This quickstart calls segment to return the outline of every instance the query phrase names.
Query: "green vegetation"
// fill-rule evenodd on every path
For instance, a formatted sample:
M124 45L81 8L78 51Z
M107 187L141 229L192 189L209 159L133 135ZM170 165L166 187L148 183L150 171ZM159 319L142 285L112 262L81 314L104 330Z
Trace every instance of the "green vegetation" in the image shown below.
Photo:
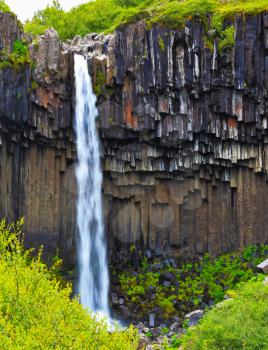
M5 50L0 51L0 69L11 68L19 69L22 65L23 66L28 63L30 64L31 62L28 47L26 43L18 39L14 41L13 45L13 49L11 53L9 53Z
M198 17L205 25L208 29L208 17L210 15L211 21L210 29L215 30L216 36L221 42L221 49L232 44L233 38L233 29L226 28L223 23L226 18L230 18L237 13L254 14L268 10L268 5L267 0L260 0L256 1L250 0L168 0L97 0L75 7L67 12L63 11L58 1L54 0L53 5L37 12L31 21L28 21L25 25L25 31L35 34L41 34L49 27L54 27L58 32L63 41L78 34L82 36L90 32L110 32L119 26L142 18L146 18L148 26L158 23L169 27L176 28L180 27L188 20L194 17Z
M38 86L37 82L33 80L31 84L31 89L33 90L37 90Z
M96 76L95 76L93 89L96 96L98 96L105 93L105 89L106 77L104 73L102 72L101 68L98 68L96 71Z
M219 42L219 50L221 51L225 48L230 48L234 46L234 38L235 30L234 26L229 26L231 27L227 27L222 33L222 38Z
M22 222L8 226L4 220L0 224L0 330L0 339L1 349L8 350L18 349L22 350L41 349L101 349L105 350L128 349L137 349L137 337L136 332L132 327L123 331L109 332L105 322L98 322L82 308L76 299L70 300L71 286L63 287L56 277L59 266L58 260L50 269L41 261L41 252L36 259L32 257L31 251L24 249L21 241L23 236L21 229Z
M11 10L7 4L6 4L4 0L0 0L0 11L7 12L11 12Z
M208 312L198 326L189 328L186 335L179 342L184 350L219 350L240 349L251 350L268 349L268 330L267 326L268 318L268 286L258 281L252 281L242 285L239 290L232 294L234 299L228 300Z
M158 36L158 45L161 51L165 51L165 44L163 38L160 36Z
M239 252L227 254L214 259L206 255L201 261L197 260L192 261L178 262L177 267L173 267L170 265L162 265L157 262L150 262L143 260L137 271L129 270L123 271L119 276L121 287L130 308L137 310L137 316L143 318L152 310L160 310L158 315L168 320L172 316L181 316L203 305L210 305L222 301L227 290L232 289L237 285L242 282L248 281L252 278L257 275L256 266L268 255L268 246L262 245L257 246L250 246Z

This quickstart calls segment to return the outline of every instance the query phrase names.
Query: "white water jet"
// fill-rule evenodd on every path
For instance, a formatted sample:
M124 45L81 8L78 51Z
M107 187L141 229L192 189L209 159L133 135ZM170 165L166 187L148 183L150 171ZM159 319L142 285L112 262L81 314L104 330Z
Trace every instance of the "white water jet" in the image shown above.
M106 247L102 214L102 203L101 199L102 177L100 162L100 156L99 143L96 125L96 118L98 114L96 106L96 97L93 92L91 79L88 71L87 60L82 56L76 54L74 58L75 66L76 102L75 121L75 125L77 140L77 147L78 165L76 169L76 176L78 188L77 215L77 223L79 234L79 243L78 247L79 263L79 292L81 300L81 304L85 307L109 318L108 296L109 284L109 280Z

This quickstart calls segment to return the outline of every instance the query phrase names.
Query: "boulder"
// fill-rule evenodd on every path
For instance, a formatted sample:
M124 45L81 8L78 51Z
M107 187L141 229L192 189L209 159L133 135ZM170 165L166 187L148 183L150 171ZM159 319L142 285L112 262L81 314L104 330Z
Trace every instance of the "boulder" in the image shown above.
M152 328L151 331L152 334L155 339L157 336L161 335L161 328L159 327L154 327L156 328Z
M153 345L149 344L148 346L147 344L146 350L155 350L155 347Z
M117 306L119 303L118 295L116 293L112 292L111 294L111 298L112 304L113 306Z
M177 322L173 323L170 327L170 331L174 332L178 332L177 331L179 327L179 323Z
M138 346L137 350L143 350L148 347L146 346L150 344L150 339L145 335L141 335L139 339Z
M150 331L150 328L146 327L143 327L142 330L143 333L146 334Z
M195 325L198 324L199 321L202 317L204 313L204 311L202 310L196 310L194 311L189 313L185 315L185 319L188 320L188 326L190 326L190 327Z
M257 264L257 269L263 273L266 274L268 273L268 259L265 260L261 263L258 265Z

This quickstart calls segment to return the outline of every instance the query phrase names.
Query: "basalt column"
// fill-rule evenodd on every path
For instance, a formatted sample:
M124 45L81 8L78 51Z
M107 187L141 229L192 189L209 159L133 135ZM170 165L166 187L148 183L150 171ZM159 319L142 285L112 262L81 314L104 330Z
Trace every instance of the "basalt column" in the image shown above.
M268 241L268 198L267 194L268 146L267 98L268 80L268 15L238 16L226 23L235 27L234 46L219 51L217 37L212 46L208 46L205 37L209 34L198 19L187 22L183 29L173 30L156 25L148 30L144 21L124 26L109 36L89 34L84 38L77 37L70 43L61 43L55 31L49 30L35 41L21 33L14 17L4 13L0 17L1 46L11 50L14 39L23 37L29 42L32 64L17 70L10 68L0 70L0 162L1 166L0 215L12 220L24 215L26 240L30 245L44 243L46 252L54 254L58 247L67 262L74 262L76 226L75 202L77 195L74 172L76 149L73 127L74 106L73 55L77 52L87 55L89 71L94 83L94 91L98 98L99 117L97 121L101 142L105 231L108 237L110 257L115 260L128 258L133 247L147 249L147 254L177 255L202 254L208 251L214 255L252 243Z

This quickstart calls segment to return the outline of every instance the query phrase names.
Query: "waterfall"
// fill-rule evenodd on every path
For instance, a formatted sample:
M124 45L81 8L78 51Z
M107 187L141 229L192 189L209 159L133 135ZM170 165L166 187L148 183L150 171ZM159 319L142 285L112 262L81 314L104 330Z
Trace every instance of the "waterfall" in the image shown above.
M105 238L102 214L101 187L102 189L102 175L100 163L100 154L98 136L96 125L96 118L98 114L96 106L96 98L93 92L91 80L90 76L88 72L87 61L83 56L76 54L74 58L75 66L76 100L75 123L75 127L77 139L77 148L78 164L76 170L76 176L78 189L77 212L77 225L79 233L78 256L79 254L79 291L82 305L91 310L109 316L108 297L109 281Z

